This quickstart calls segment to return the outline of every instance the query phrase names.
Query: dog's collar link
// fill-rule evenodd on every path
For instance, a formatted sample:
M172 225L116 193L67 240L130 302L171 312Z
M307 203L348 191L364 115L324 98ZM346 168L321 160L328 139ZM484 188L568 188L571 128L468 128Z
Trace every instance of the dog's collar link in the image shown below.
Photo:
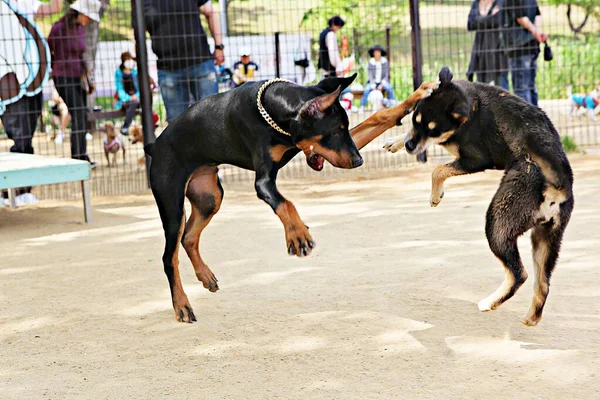
M268 86L277 82L281 82L294 83L289 80L281 78L275 78L265 82L258 90L257 99L257 106L260 113L264 120L275 130L280 133L291 137L292 135L281 128L272 118L262 104L261 98L264 91Z

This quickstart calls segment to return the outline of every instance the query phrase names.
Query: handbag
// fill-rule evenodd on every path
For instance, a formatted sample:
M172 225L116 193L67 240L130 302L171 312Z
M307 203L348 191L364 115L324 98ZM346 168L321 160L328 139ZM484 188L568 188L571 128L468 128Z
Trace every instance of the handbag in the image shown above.
M552 50L550 46L547 42L544 42L544 60L548 62L552 60L553 60L553 54Z

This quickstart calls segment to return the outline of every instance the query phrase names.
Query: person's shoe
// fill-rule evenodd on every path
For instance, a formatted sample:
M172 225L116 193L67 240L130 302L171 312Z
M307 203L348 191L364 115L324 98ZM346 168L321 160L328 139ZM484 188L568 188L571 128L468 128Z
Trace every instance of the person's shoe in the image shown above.
M122 127L120 131L122 135L127 136L129 135L129 127Z
M85 136L87 142L88 141L92 141L93 139L93 135L91 133L87 132Z
M56 142L54 143L59 145L63 143L64 139L65 133L61 131L59 131L56 136L54 140Z
M91 169L95 169L97 166L97 162L93 161L89 161L89 162Z

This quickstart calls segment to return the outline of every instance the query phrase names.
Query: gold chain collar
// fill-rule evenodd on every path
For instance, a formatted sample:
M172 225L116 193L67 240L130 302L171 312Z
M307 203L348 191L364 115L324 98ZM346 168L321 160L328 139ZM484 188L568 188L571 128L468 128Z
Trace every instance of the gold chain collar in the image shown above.
M262 104L261 98L264 91L268 86L277 82L281 82L294 83L289 80L281 78L275 78L265 82L260 88L257 95L257 106L260 113L264 120L275 130L280 133L291 137L291 134L282 129L272 118Z

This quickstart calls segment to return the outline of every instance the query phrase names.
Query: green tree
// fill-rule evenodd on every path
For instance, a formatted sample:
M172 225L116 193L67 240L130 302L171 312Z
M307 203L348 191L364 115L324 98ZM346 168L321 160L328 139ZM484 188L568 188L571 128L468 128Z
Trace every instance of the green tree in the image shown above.
M569 21L570 28L573 32L578 33L582 30L588 20L589 16L593 16L600 24L600 0L546 0L548 4L559 5L567 5L567 14ZM585 13L585 18L581 21L573 21L571 15L571 9L574 7L578 7L583 9Z

